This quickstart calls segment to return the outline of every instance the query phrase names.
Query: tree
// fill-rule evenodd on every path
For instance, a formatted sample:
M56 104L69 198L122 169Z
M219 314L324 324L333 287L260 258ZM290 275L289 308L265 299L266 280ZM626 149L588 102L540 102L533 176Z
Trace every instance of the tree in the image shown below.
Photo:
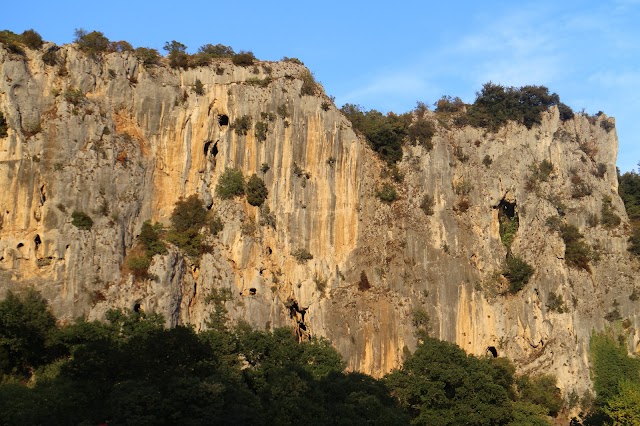
M511 406L506 389L495 381L496 372L488 362L469 356L461 349L454 344L423 336L424 342L419 345L414 354L407 359L401 369L391 373L385 379L393 394L412 417L412 424L429 425L507 425L511 418Z
M81 28L80 29L76 29L74 33L75 37L74 41L80 50L86 53L91 57L95 57L98 55L107 51L110 45L109 39L105 37L103 33L98 31L87 32L87 31Z
M178 232L183 232L191 229L198 230L205 225L207 217L207 211L201 199L195 193L185 199L178 200L172 213L170 220L174 229Z
M251 205L256 206L261 206L267 198L268 194L268 190L263 180L254 173L247 182L246 188L247 200Z
M170 42L166 42L163 48L168 54L169 63L172 68L181 68L185 69L188 68L188 60L189 56L186 52L187 46L179 42L173 40Z
M235 54L234 50L230 46L226 46L221 44L214 45L210 44L205 44L198 49L199 53L204 53L210 56L216 58L221 57L233 57Z
M245 191L244 182L244 178L241 170L229 168L228 167L220 177L216 189L216 194L223 199L230 199L235 197L244 195Z
M622 380L619 385L619 391L617 395L607 401L606 405L603 409L604 413L610 417L613 426L640 425L640 383L629 380Z
M31 370L49 361L50 351L50 342L52 334L56 327L56 321L49 308L47 301L35 290L29 289L24 296L19 297L12 292L8 292L5 299L0 304L0 371L6 374L28 375Z

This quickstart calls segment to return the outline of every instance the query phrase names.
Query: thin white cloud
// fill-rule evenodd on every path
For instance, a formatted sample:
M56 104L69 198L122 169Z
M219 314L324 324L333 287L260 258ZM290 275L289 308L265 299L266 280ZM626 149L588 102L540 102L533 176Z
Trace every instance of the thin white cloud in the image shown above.
M610 70L606 71L602 71L591 74L588 78L588 81L609 88L622 88L628 90L637 90L640 86L640 71L619 71Z

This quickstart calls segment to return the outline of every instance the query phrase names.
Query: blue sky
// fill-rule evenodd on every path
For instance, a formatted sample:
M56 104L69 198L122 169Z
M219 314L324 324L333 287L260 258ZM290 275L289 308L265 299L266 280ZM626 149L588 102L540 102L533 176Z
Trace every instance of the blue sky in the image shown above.
M231 45L236 51L251 49L259 59L276 60L286 56L299 58L308 66L339 106L347 102L384 111L405 112L415 107L417 100L431 105L444 94L461 97L465 102L472 102L484 82L491 81L509 86L545 85L576 111L584 109L591 114L600 111L615 117L620 144L617 164L622 171L635 170L640 158L640 0L584 1L539 0L534 2L471 1L445 2L414 1L354 2L328 0L321 2L286 1L276 2L246 0L242 2L113 1L91 2L85 1L47 1L11 2L4 5L0 20L0 28L19 32L32 27L47 40L62 44L72 41L75 27L102 31L110 40L127 40L135 46L153 47L161 51L166 41L177 40L188 46L189 53L206 43Z

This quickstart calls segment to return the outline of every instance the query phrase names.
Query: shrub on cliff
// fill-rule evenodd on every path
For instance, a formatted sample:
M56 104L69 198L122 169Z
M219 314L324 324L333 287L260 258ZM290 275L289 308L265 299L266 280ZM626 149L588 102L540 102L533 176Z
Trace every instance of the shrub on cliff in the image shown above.
M179 68L188 69L188 64L189 56L186 52L187 46L179 42L173 40L170 42L166 42L163 48L167 53L167 58L168 56L170 66L173 68Z
M198 53L203 53L213 58L233 57L235 54L234 50L230 46L226 46L221 44L214 45L210 44L205 44L198 49Z
M316 94L318 87L318 85L312 73L308 70L304 70L300 75L300 79L302 80L302 84L300 94L304 96L312 96Z
M40 34L32 29L24 31L21 35L22 41L25 45L31 49L40 49L43 44L43 40Z
M166 247L160 239L160 232L163 226L159 223L152 224L148 220L143 223L138 239L145 249L146 256L150 258L157 254L165 254L167 251Z
M93 224L93 220L85 213L81 211L74 211L72 214L72 225L73 225L82 230L90 230Z
M237 169L227 168L220 177L216 189L216 194L223 199L230 199L235 197L244 195L245 191L245 184L243 175L241 170Z
M254 55L251 51L242 51L232 57L232 61L234 65L241 66L245 67L253 65L256 59Z
M142 61L143 65L147 67L158 65L160 64L161 56L157 50L155 49L143 47L139 47L135 49L134 54L138 60Z
M80 50L87 54L91 57L95 57L100 54L108 51L110 44L109 40L102 32L96 31L88 32L81 28L80 29L76 29L74 33L75 37L74 41Z
M246 186L246 190L247 200L251 205L256 206L261 206L267 198L268 194L268 190L263 180L254 173L247 182Z
M362 133L373 150L377 152L382 159L389 163L394 163L402 159L402 142L407 133L405 123L398 115L391 113L385 115L378 111L372 110L365 112L361 106L352 104L346 104L341 108L341 112L349 119L356 130Z
M502 275L509 280L510 285L509 290L510 293L514 294L523 289L530 279L534 272L533 267L519 257L511 255L507 258Z
M376 191L376 196L383 202L389 204L393 203L398 197L396 190L394 186L388 183L384 183L380 189Z
M185 199L181 199L177 201L174 209L171 215L171 223L174 229L179 232L183 232L191 229L198 230L205 225L207 218L207 211L201 199L195 194L193 194Z
M556 105L560 110L560 116L563 121L572 117L573 113L569 107L561 103L557 94L549 92L548 88L541 86L506 87L490 82L484 85L481 91L476 94L476 99L473 104L468 107L466 114L456 117L456 124L461 125L469 125L475 127L486 128L491 131L496 131L511 120L530 128L541 123L541 113L545 111L550 107Z

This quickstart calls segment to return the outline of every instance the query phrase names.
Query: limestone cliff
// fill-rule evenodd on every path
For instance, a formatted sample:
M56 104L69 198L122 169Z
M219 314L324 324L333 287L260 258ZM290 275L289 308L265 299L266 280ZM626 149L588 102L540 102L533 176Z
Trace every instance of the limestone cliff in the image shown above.
M202 329L212 307L206 302L213 289L231 289L231 298L225 303L234 321L242 319L260 328L292 324L290 299L306 309L305 326L310 333L328 337L348 361L349 368L379 376L399 365L416 344L414 314L428 315L430 332L476 354L492 353L511 358L523 372L555 372L563 389L581 392L589 387L588 344L591 331L618 326L631 351L638 350L638 308L629 297L638 285L635 262L626 254L628 221L617 191L616 169L617 141L612 119L601 115L595 122L581 115L563 123L555 107L545 113L541 125L529 129L512 124L495 133L469 127L457 128L433 117L437 127L433 150L408 146L398 168L406 177L398 184L399 200L385 205L375 195L385 166L325 95L301 95L303 66L287 62L263 62L241 68L226 60L184 71L161 66L146 68L130 53L114 53L91 59L71 46L55 47L49 44L22 57L0 48L0 108L10 130L0 141L0 180L5 190L0 192L0 290L38 287L62 318L101 318L109 307L139 307L164 314L169 324L188 323ZM166 255L154 257L150 270L155 279L133 280L124 262L145 219L167 224L176 200L196 193L223 218L224 228L197 266L172 247ZM243 200L221 200L214 194L219 177L229 166L263 178L270 192L266 203L277 221L275 227L260 226L260 211ZM505 213L519 220L511 251L536 268L531 281L517 294L504 293L501 272L508 251L501 240L499 217ZM551 216L577 226L597 255L586 270L567 266L563 239L546 224ZM607 196L622 224L609 228L594 223ZM90 231L71 225L73 211L85 212L95 221ZM554 166L546 179L535 179L535 169L545 160ZM245 136L231 127L246 115L252 124ZM419 206L425 194L434 198L433 213L428 215ZM47 66L41 55L44 50L56 51L57 64ZM314 258L299 264L293 255L298 249L306 249ZM266 141L257 136L253 126L260 121L267 125ZM550 308L551 294L562 297L565 306ZM197 79L204 85L202 95L193 90Z

